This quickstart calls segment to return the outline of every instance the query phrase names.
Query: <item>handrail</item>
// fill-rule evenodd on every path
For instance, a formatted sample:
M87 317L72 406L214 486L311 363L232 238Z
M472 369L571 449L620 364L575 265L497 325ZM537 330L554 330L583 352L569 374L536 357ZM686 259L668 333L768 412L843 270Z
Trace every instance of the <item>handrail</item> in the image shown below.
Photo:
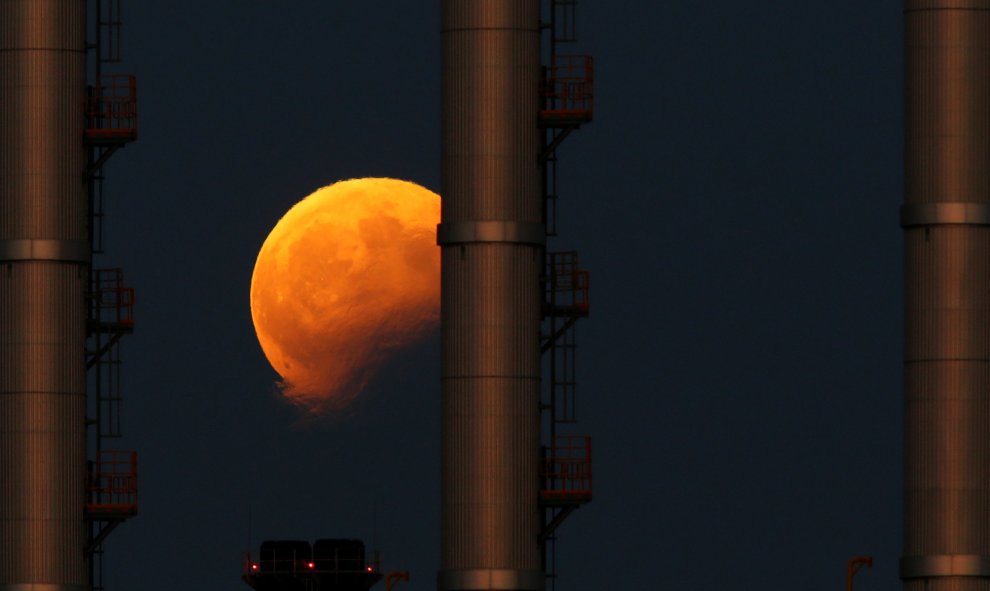
M137 453L130 450L101 450L88 477L87 490L89 494L88 508L94 512L109 511L132 512L136 511L138 500Z
M124 287L123 282L122 270L118 268L94 269L96 277L95 285L96 291L93 295L94 303L98 312L109 311L111 318L107 319L116 324L127 326L134 326L133 309L135 301L135 288ZM103 320L103 315L99 314L100 319Z
M88 102L87 111L88 122L86 132L87 138L95 140L104 139L127 141L136 139L137 131L137 104L135 76L127 74L104 74L98 82Z
M578 267L577 253L572 251L549 252L549 282L548 287L554 294L552 301L556 307L569 306L585 311L590 307L590 273ZM563 295L563 301L558 300L557 294Z
M557 54L546 72L546 77L543 84L543 96L546 104L540 114L546 117L571 115L589 119L593 110L594 64L592 56L586 55Z
M581 436L559 435L554 440L544 465L544 486L540 496L546 499L576 498L589 501L592 494L592 449L590 436Z

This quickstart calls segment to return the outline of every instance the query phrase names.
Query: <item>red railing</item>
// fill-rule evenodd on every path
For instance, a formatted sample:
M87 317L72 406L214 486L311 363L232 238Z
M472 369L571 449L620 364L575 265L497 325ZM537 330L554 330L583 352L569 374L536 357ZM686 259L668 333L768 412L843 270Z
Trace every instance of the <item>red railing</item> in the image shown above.
M578 268L578 260L576 251L550 253L548 271L550 275L549 289L553 292L551 296L551 301L556 308L571 308L578 312L586 314L590 306L589 294L590 288L590 272Z
M105 323L130 328L134 326L133 311L135 296L134 289L123 285L122 269L118 268L94 269L96 280L94 299L98 319Z
M103 74L88 102L86 137L91 140L122 141L130 141L137 138L137 111L136 80L133 75L119 74Z
M554 62L547 70L543 86L544 106L540 115L545 119L575 119L588 121L592 118L593 104L593 57L584 55L556 55Z
M592 497L592 449L590 436L556 436L544 465L544 485L541 491L541 498L546 501L588 502Z
M112 515L135 515L137 510L137 455L135 451L113 450L101 450L98 457L92 466L88 481L88 491L87 512L96 517Z

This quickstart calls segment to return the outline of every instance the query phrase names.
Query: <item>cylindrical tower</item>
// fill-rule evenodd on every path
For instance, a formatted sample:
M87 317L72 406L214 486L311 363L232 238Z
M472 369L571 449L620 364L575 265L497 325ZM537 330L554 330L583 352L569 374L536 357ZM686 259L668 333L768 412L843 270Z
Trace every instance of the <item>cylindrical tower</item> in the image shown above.
M442 222L438 228L438 242L442 248L442 563L437 586L442 591L493 589L540 589L544 586L538 537L542 523L539 506L540 276L544 258L545 227L543 223L539 160L540 5L538 0L443 0L442 7L443 79L443 161Z
M990 591L990 68L990 0L906 0L905 199L901 217L905 235L905 529L901 574L906 591Z
M0 3L0 591L84 591L87 587L85 499L85 425L86 421L85 294L88 283L88 206L84 177L86 158L84 143L85 116L86 0L5 0Z

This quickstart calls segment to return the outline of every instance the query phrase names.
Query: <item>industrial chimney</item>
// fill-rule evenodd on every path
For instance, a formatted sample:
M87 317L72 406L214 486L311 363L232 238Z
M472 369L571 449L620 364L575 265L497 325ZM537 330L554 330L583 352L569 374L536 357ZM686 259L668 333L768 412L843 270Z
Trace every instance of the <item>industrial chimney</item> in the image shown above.
M85 176L87 156L84 144L86 89L86 2L78 0L6 0L0 3L0 590L82 591L88 588L86 547L88 526L85 516L86 434L86 293L89 281L88 203Z
M442 250L442 549L439 591L477 590L535 590L544 588L539 539L543 518L537 501L540 487L540 333L542 296L540 284L545 236L539 160L542 137L537 123L540 93L540 0L444 0L442 5L443 81L443 203L437 240Z
M990 0L905 0L905 201L901 212L905 238L905 527L901 577L907 591L947 591L990 590L990 68Z

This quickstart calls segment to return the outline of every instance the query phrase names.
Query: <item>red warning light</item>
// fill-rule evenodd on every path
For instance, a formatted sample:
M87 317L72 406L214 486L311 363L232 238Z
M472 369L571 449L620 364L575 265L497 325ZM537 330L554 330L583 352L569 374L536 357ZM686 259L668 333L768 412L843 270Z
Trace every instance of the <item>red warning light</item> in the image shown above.
M315 565L313 562L308 562L307 564L308 568L313 569Z
M366 567L367 572L372 572L373 570L372 565L371 567L370 565Z
M258 564L251 564L251 570L258 570Z

